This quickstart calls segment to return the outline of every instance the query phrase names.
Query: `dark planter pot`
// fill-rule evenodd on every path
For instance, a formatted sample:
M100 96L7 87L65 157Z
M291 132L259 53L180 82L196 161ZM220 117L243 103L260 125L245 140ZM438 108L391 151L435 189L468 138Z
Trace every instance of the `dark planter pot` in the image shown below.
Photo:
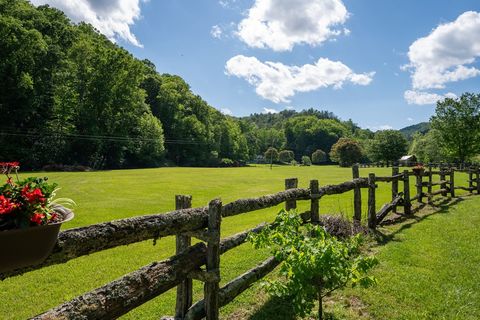
M61 224L72 219L74 215L72 211L60 206L54 210L63 216L63 221L54 223L22 229L17 229L0 231L0 273L14 270L20 268L38 264L44 261L50 253L55 245Z

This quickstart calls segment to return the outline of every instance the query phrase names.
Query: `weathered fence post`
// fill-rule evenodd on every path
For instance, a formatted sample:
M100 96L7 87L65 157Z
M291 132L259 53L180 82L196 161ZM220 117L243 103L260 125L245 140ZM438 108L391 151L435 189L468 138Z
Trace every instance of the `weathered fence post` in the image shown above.
M404 170L403 172L404 196L404 214L407 215L411 215L411 208L410 193L409 172L408 170Z
M450 170L450 193L452 198L455 197L455 190L454 175L455 169L452 167Z
M472 193L473 193L473 170L470 166L468 169L469 185L469 192Z
M316 224L320 221L319 216L319 184L318 180L311 180L310 183L311 204L311 210L310 208L311 218L311 223Z
M207 257L206 268L207 272L216 276L215 279L209 279L209 281L205 283L204 287L206 318L208 320L218 320L219 316L219 288L220 274L219 270L220 264L220 231L221 217L222 203L220 199L216 199L209 202L208 215L209 213L208 224L208 231L209 239L207 243Z
M287 178L289 179L285 179L285 190L297 188L298 186L298 179L296 178ZM296 209L296 200L294 199L292 200L287 200L285 203L285 209L288 211L294 209Z
M476 171L476 180L477 194L480 194L480 167L478 167Z
M361 191L360 187L355 187L354 190L354 216L353 218L354 222L361 222L362 213L361 198ZM352 173L353 179L359 178L359 169L358 164L354 164L352 167Z
M428 193L427 202L430 206L432 203L432 195L431 195L433 191L432 186L433 181L432 178L432 167L433 166L429 165L428 170Z
M392 201L395 199L398 194L398 178L392 180ZM399 173L399 169L397 166L393 166L395 167L392 167L392 176L397 176ZM395 205L392 210L393 214L397 212L397 208Z
M376 188L375 181L375 175L374 173L370 173L368 177L368 185L369 183L368 192L368 226L371 230L376 228L376 210L375 189Z
M440 168L440 180L443 181L447 181L445 180L446 178L445 171L446 169L440 165L439 170ZM442 189L447 189L447 184L444 182L443 182L440 187ZM442 192L442 196L447 196L447 192Z
M422 182L423 184L423 172L418 172L420 173L416 175L416 188L417 198L417 202L422 203L423 189Z
M177 319L183 319L188 310L192 304L192 279L187 277L181 284L177 286L176 300L175 317ZM189 195L175 195L175 209L177 210L191 208L191 203L192 197ZM176 254L178 254L186 249L191 246L191 237L184 235L176 235Z

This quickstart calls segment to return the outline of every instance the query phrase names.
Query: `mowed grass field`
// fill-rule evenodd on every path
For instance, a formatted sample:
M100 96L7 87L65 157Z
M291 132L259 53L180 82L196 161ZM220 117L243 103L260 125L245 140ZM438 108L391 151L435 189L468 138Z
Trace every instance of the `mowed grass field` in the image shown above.
M241 168L168 168L77 173L36 173L37 177L47 175L51 181L58 183L62 188L60 196L72 198L78 205L75 209L76 218L63 226L69 228L140 215L165 212L174 209L174 194L189 194L193 196L193 206L204 206L213 198L220 197L224 203L241 198L265 195L283 190L285 178L295 177L299 178L299 187L308 187L310 179L319 179L320 185L340 183L351 179L351 169L332 166L293 167L287 166L275 166L272 171L267 165ZM155 246L149 241L111 249L73 260L64 264L52 266L0 282L0 319L24 319L35 315L83 293L98 287L154 261L165 259L174 253L174 237L160 239ZM255 265L267 257L267 252L253 250L249 244L245 244L222 256L222 285ZM227 218L222 221L222 237L253 227L259 223L273 220L279 208L273 208ZM123 319L157 319L163 315L173 315L175 296L173 290L124 315ZM322 198L320 202L321 214L337 214L352 217L353 193L349 192L342 195ZM257 284L222 310L222 317L227 318L255 307L255 294L258 290ZM377 192L377 209L391 198L390 184L380 183ZM391 168L366 168L359 171L364 178L370 171L379 175L391 175ZM465 185L466 175L456 174L457 185ZM196 300L201 297L201 285L195 281ZM308 209L309 202L299 202L299 210ZM366 212L366 189L363 194L364 212ZM413 179L411 179L413 196Z

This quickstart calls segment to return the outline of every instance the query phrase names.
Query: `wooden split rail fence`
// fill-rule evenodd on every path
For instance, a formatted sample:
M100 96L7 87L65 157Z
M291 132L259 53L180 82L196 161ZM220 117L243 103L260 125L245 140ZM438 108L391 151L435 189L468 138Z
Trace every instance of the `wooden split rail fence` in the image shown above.
M403 214L412 215L412 201L421 202L424 196L430 201L434 195L455 196L455 189L480 192L480 172L478 168L465 169L469 176L469 187L454 186L454 169L435 171L431 169L419 175L407 170L400 174L398 168L393 167L391 176L383 177L371 173L367 178L360 178L357 164L352 168L353 180L339 184L320 187L318 180L311 180L308 188L298 188L298 180L294 178L285 180L285 191L256 198L241 199L223 205L220 199L213 200L205 207L191 209L191 196L176 195L176 210L161 214L140 216L66 230L60 233L54 249L50 256L41 264L0 274L0 280L47 266L62 263L75 258L118 246L172 235L176 235L176 254L166 260L152 263L94 290L77 297L33 318L38 319L110 319L118 317L177 286L177 295L174 319L219 319L219 308L227 304L257 281L272 271L280 262L271 257L220 288L220 255L244 243L250 233L259 233L268 224L262 224L249 230L220 239L221 219L257 210L273 207L285 203L286 210L295 209L298 201L310 200L310 210L301 214L306 223L323 224L319 211L321 197L353 191L354 223L362 223L362 188L368 188L368 227L373 230L391 211L396 212L399 205L404 207ZM392 182L392 201L376 211L376 190L378 182ZM192 278L204 282L204 299L193 304L192 300ZM410 179L412 175L416 177L417 196L410 198ZM199 239L199 243L191 245L191 237ZM436 182L431 178L439 174L440 180ZM440 190L432 191L433 186L440 186ZM399 191L399 185L403 181L403 191ZM422 188L427 188L428 192L424 193Z

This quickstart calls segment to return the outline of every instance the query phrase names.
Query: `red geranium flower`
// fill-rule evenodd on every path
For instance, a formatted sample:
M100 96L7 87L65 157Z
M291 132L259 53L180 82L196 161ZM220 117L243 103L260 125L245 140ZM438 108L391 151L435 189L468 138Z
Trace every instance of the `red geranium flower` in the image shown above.
M35 214L31 217L30 221L37 225L41 225L43 221L44 217L45 219L45 214L39 213L33 213Z
M12 213L11 212L19 206L13 202L9 199L2 195L0 195L0 215Z
M45 199L41 189L37 188L32 191L29 191L29 187L28 185L24 187L21 192L23 197L30 203L36 203L41 202L41 203L45 202Z

